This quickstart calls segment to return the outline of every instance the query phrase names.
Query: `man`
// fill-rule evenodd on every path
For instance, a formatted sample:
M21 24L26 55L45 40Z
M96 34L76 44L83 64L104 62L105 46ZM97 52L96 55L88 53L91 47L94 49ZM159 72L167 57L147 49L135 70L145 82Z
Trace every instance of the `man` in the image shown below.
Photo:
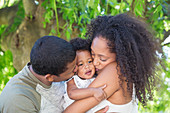
M7 83L0 96L0 113L37 113L40 111L41 101L41 96L37 91L37 86L40 85L45 88L47 89L51 87L52 82L57 82L64 81L68 79L73 76L74 72L76 72L76 53L73 49L71 44L68 42L62 39L55 36L44 36L36 41L31 51L30 58L30 63L29 63L16 75Z

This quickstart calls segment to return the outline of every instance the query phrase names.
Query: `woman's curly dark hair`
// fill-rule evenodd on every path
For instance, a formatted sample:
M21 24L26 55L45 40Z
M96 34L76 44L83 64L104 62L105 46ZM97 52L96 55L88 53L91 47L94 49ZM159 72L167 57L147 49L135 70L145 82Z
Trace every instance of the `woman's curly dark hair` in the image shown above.
M121 75L119 75L120 81L122 77L126 77L126 81L128 82L127 86L129 91L133 91L131 90L129 84L134 82L136 91L136 95L140 102L144 105L146 105L147 101L152 99L153 95L153 91L155 84L155 73L156 65L158 61L158 58L156 53L159 49L153 35L152 34L148 29L147 25L133 17L130 16L126 14L120 14L116 16L98 16L95 20L94 18L88 26L87 29L86 37L88 37L91 41L91 43L95 37L101 36L107 40L108 46L110 50L111 53L115 52L116 53L116 57L117 65L118 66L120 67ZM120 84L121 86L121 81Z

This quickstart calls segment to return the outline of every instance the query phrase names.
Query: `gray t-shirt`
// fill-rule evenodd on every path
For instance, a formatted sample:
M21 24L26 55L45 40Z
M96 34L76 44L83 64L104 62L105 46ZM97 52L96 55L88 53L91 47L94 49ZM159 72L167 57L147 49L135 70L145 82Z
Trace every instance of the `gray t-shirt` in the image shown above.
M37 84L39 84L45 88L49 88L52 86L48 86L39 81L30 71L28 67L29 65L28 63L24 68L7 83L0 96L0 113L35 113L39 112L40 108L41 101L41 97L39 93L36 90Z

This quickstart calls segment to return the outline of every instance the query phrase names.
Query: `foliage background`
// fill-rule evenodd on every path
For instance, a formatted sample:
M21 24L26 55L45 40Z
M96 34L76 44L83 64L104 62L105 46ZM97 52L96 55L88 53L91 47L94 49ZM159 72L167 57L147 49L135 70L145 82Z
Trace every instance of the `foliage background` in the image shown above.
M44 28L54 20L55 20L57 29L54 28L50 29L49 35L56 35L62 37L61 32L60 34L60 29L62 29L67 40L70 40L75 29L79 31L77 37L85 38L84 35L86 32L86 26L90 21L92 19L99 15L114 15L126 12L126 13L130 13L136 15L140 19L144 20L151 26L154 31L156 37L163 50L163 54L159 54L160 58L162 58L162 62L163 66L159 65L160 70L156 72L160 79L160 83L156 87L154 100L149 102L145 109L143 108L139 102L139 113L170 113L170 52L169 54L170 48L170 22L169 17L170 19L169 13L170 15L169 8L170 6L168 0L35 0L36 5L39 5L42 1L41 5L45 10L44 15L43 13L44 20L42 23ZM22 0L1 0L0 5L0 9L13 6L17 4L19 8L17 12L17 16L15 17L12 25L9 29L9 25L0 24L0 38L2 41L9 32L15 32L17 28L24 19L32 19L35 17L32 15L25 15ZM13 66L13 55L10 50L4 51L1 47L0 43L0 93L5 86L9 79L17 73L17 70ZM63 21L65 21L65 24L61 26L59 22L59 15L62 16Z

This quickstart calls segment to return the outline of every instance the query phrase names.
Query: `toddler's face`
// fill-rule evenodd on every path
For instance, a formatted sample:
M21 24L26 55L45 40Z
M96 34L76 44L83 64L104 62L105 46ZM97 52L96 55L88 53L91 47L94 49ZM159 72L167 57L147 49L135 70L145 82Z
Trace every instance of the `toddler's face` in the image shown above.
M77 58L77 63L78 69L77 73L80 78L84 79L88 79L92 78L95 72L95 70L92 59L90 52L86 50L81 50L83 51L78 51L76 52Z

